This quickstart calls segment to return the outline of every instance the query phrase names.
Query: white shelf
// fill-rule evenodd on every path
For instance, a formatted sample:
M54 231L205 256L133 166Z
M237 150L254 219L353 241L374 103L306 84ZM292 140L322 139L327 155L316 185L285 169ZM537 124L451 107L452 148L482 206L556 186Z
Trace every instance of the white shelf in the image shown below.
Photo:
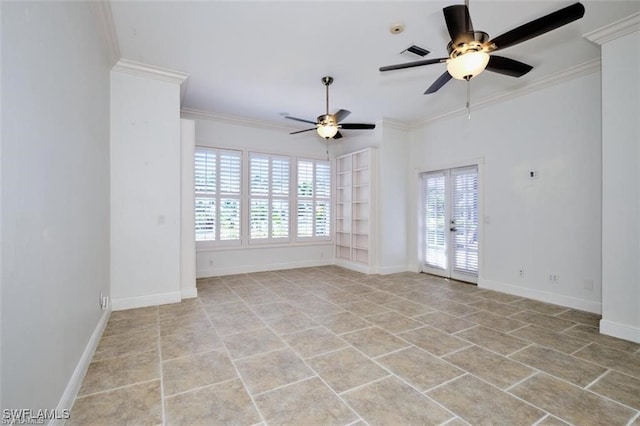
M375 191L372 185L374 181L375 171L372 167L375 163L374 159L375 150L370 148L341 156L336 159L336 171L337 175L336 184L336 254L337 264L362 272L369 273L376 273L376 267L373 263L375 258L372 251L375 247L373 236L371 232L374 228L373 221L375 209L374 195Z

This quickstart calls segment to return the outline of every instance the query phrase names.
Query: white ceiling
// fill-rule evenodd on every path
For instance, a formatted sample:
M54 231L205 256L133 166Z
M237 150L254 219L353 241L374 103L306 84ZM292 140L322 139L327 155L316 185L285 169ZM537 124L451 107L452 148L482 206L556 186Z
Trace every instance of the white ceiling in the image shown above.
M424 90L446 69L444 63L383 73L377 71L380 66L422 59L399 54L413 43L432 51L425 59L447 56L446 45L449 40L441 9L455 1L261 1L237 1L112 1L111 7L121 58L189 73L189 78L182 106L217 114L270 122L302 129L306 125L283 119L281 113L312 120L324 112L324 88L319 80L327 74L336 79L331 87L330 110L347 109L353 112L344 122L375 122L385 117L413 124L463 107L466 101L466 83L454 79L435 94L423 95ZM587 10L584 18L559 29L500 52L500 54L535 66L531 72L519 79L488 72L483 73L472 81L472 100L507 93L566 69L599 58L599 47L581 37L586 33L640 11L640 1L586 1L582 2ZM517 26L568 5L573 1L498 1L470 0L470 10L474 27L494 37ZM388 29L395 23L405 24L405 32L393 36Z

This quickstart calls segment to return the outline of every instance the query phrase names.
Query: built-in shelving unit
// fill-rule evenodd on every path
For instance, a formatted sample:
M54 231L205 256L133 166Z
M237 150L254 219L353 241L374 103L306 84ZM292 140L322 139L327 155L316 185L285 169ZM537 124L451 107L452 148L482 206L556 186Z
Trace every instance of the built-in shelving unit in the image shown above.
M371 148L337 157L336 164L336 261L338 265L366 273L374 273L375 269L373 251L375 247L373 235L374 225L374 193L372 189L374 178L374 160L375 150Z

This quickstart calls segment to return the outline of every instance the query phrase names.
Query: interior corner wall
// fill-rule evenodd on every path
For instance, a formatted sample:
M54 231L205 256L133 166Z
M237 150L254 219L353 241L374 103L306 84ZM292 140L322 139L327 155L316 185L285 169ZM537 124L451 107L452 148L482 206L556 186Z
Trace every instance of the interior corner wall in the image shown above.
M412 132L410 156L412 173L441 169L483 160L483 172L481 184L483 236L480 261L479 286L593 312L601 311L601 154L600 73L594 73L490 106L473 110L471 120L462 115L431 123ZM417 247L417 207L411 214L413 246ZM418 191L414 191L412 205L419 206ZM554 283L549 280L550 273L559 276L559 282ZM537 172L538 178L529 179L529 171ZM519 276L519 269L524 270L524 277Z
M92 338L105 316L98 303L100 291L109 294L109 63L88 2L1 2L2 122L1 206L2 216L1 335L2 409L40 409L71 408L62 401ZM69 395L69 405L75 395Z
M640 53L637 48L629 50L629 46L640 46L640 30L602 44L602 69L603 171L602 236L603 318L600 324L600 332L640 343L640 175L639 170L640 152L640 83L637 77L640 73Z
M181 212L181 161L180 86L175 83L119 71L111 71L111 279L112 305L114 310L176 302L181 300L180 276Z

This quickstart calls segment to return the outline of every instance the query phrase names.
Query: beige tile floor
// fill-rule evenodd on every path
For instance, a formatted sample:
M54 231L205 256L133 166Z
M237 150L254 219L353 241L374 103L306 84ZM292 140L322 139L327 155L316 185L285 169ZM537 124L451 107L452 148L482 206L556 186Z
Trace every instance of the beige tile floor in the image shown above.
M597 315L481 289L472 285L440 279L423 274L404 273L387 276L368 276L336 267L322 267L211 278L198 281L199 298L172 305L113 312L71 412L70 425L145 425L287 424L300 425L351 424L391 425L412 424L518 424L640 425L640 345L599 334Z

